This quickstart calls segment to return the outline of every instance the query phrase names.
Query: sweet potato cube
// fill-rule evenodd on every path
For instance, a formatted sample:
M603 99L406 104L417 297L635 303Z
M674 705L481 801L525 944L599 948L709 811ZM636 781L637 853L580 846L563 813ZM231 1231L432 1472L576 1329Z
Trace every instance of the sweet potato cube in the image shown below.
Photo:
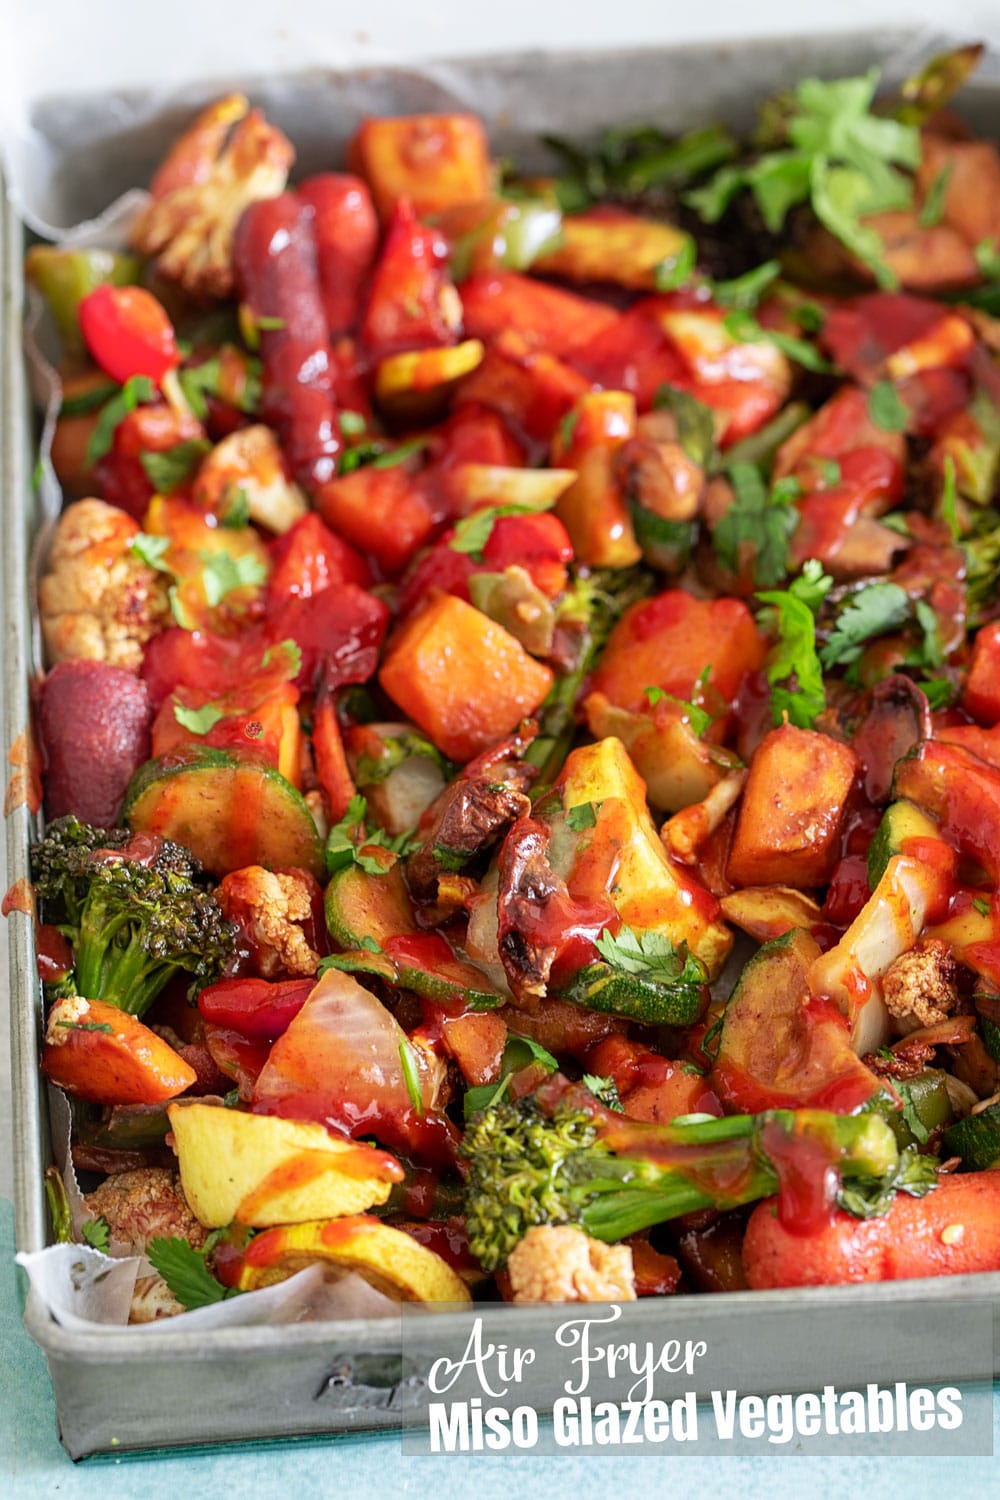
M824 734L787 724L768 733L752 759L726 872L732 884L746 886L781 884L803 887L823 885L829 878L837 856L840 825L857 764L853 750Z
M348 146L350 168L365 178L370 187L380 216L384 222L400 199L409 197L419 215L434 215L454 206L481 200L491 196L493 173L487 138L481 122L474 115L456 114L441 115L427 114L389 118L370 118L361 125Z
M398 706L422 728L446 756L465 762L510 732L539 707L553 681L553 672L531 657L514 637L471 605L451 595L441 595L410 620L389 645L379 674L381 685Z

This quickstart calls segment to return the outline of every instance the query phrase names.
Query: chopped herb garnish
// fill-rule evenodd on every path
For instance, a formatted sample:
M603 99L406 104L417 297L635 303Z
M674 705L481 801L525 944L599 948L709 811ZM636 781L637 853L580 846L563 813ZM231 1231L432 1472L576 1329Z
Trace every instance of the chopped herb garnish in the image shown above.
M735 500L716 526L713 537L714 548L724 566L734 573L740 572L743 547L753 548L753 575L756 585L770 586L782 581L788 573L789 541L799 523L799 516L792 503L796 495L787 485L769 491L759 468L754 464L736 463L727 471L735 493Z
M597 825L597 812L600 805L593 802L586 802L567 809L566 814L566 824L572 831L580 832Z
M405 1084L412 1107L418 1115L423 1116L425 1109L420 1082L419 1067L416 1054L409 1040L405 1038L399 1044L399 1055Z
M727 315L723 321L723 326L732 338L742 343L770 342L788 357L805 368L818 373L830 373L833 368L812 344L795 336L762 327L752 313L743 309L737 309Z
M906 429L910 415L908 410L891 381L884 380L877 382L870 390L868 400L868 413L875 425L888 432L901 432Z
M164 452L145 451L139 454L142 467L157 493L167 496L185 485L197 471L203 459L211 450L211 443L206 439L192 439L178 444Z
M850 665L859 658L866 644L874 638L900 628L910 618L910 600L904 589L890 582L879 582L864 587L851 597L839 614L835 627L820 655L823 666Z
M190 732L200 736L207 734L224 716L221 710L210 704L196 709L187 708L178 703L174 705L174 715L177 722Z
M152 1238L145 1253L154 1268L163 1279L174 1296L187 1310L210 1305L239 1294L237 1288L225 1288L208 1269L204 1252L197 1250L185 1239L179 1236Z
M153 402L156 397L156 390L151 380L145 376L138 375L129 378L121 388L104 404L88 443L85 458L86 466L92 467L111 450L117 428L126 415L142 404Z
M81 1226L81 1234L83 1242L92 1248L103 1253L107 1254L110 1246L110 1227L106 1219L102 1215L85 1220Z

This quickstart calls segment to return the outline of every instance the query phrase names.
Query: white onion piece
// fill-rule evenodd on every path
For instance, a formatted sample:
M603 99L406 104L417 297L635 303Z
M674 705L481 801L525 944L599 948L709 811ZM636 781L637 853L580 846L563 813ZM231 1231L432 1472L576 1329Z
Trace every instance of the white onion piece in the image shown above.
M852 1044L861 1055L885 1045L889 1038L889 1018L876 981L882 977L896 959L913 947L925 923L927 912L941 894L942 873L906 855L892 856L874 892L837 944L813 963L806 980L811 994L830 997L850 1019Z
M400 1117L412 1107L399 1051L407 1036L386 1007L350 975L333 969L323 975L282 1037L275 1043L256 1083L254 1102L275 1104L309 1094L320 1111L329 1100L329 1116L353 1127L377 1115ZM439 1081L428 1053L414 1048L424 1108L431 1109Z

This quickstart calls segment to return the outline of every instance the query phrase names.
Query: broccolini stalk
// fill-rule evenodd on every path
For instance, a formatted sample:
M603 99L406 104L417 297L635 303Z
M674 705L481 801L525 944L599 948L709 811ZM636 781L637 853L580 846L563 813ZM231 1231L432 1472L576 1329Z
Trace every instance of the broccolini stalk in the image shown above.
M33 878L47 916L74 945L74 991L85 998L104 1000L131 1014L141 1016L175 973L190 973L199 988L215 980L234 947L235 931L212 894L203 887L203 870L187 849L154 835L132 835L128 830L97 830L72 817L56 820L31 852Z
M894 1134L884 1119L873 1113L847 1117L817 1110L779 1111L658 1125L635 1121L602 1108L585 1089L564 1087L562 1095L548 1116L539 1100L552 1086L516 1103L501 1102L480 1113L468 1126L460 1153L467 1163L466 1222L470 1247L487 1271L502 1267L515 1246L533 1224L574 1223L599 1240L611 1242L686 1213L708 1207L731 1208L778 1192L784 1163L792 1162L814 1192L831 1203L835 1179L881 1179L895 1170L900 1155Z
M556 679L538 713L540 732L523 757L540 771L534 794L548 787L560 771L576 731L576 706L582 685L604 647L614 625L627 608L653 592L653 575L640 569L630 569L623 572L601 571L577 580L575 587L560 609L558 623L579 632L575 664Z

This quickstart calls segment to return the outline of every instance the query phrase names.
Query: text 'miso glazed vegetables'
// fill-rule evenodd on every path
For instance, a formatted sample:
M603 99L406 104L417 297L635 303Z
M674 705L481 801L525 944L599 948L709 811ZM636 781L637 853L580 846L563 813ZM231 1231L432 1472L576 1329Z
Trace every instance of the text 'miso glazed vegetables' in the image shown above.
M466 1223L472 1248L486 1269L498 1269L533 1224L577 1223L597 1240L614 1241L699 1208L731 1208L775 1193L795 1151L822 1204L825 1193L836 1191L836 1179L885 1179L893 1173L900 1159L893 1131L877 1113L840 1116L821 1111L779 1111L651 1125L627 1119L599 1106L585 1087L571 1088L549 1106L530 1095L514 1103L501 1101L472 1118L460 1152L467 1165ZM924 1190L933 1185L933 1174L924 1177Z
M187 849L156 836L134 835L125 830L95 830L70 815L51 824L43 840L32 848L32 876L48 918L55 921L74 948L73 981L78 995L110 1004L141 1018L174 974L185 972L199 989L217 978L234 945L234 930L206 885L200 868Z

